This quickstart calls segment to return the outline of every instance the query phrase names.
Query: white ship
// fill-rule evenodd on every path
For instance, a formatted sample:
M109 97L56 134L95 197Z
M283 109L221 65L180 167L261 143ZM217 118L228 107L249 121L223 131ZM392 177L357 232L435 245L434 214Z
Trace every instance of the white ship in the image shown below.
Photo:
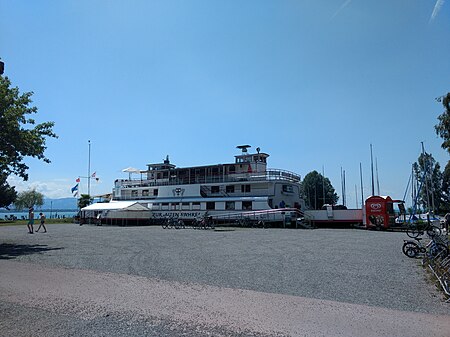
M115 180L112 196L112 202L104 205L94 204L83 209L85 217L100 217L104 219L116 219L116 223L121 224L120 219L126 218L130 220L137 219L143 220L147 219L149 223L157 223L169 217L173 217L189 221L199 217L207 215L224 222L243 216L254 219L263 218L268 221L285 221L286 213L296 217L300 215L306 206L300 194L301 175L284 170L267 168L268 153L262 153L258 147L255 153L248 153L249 144L236 147L242 151L235 159L234 163L187 167L177 167L171 163L168 156L162 163L148 164L147 170L132 171L138 174L139 178L132 178L131 171L128 178Z

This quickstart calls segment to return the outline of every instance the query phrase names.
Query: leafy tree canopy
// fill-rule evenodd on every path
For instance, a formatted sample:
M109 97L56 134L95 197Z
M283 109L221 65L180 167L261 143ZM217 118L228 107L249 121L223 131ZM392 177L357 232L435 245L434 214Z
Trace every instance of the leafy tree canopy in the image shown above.
M417 162L413 163L413 169L416 180L421 186L419 197L419 203L423 208L425 210L439 211L443 203L443 192L442 188L443 184L443 175L440 168L440 164L435 160L431 154L426 153L422 153L419 157Z
M33 190L24 191L19 193L14 204L17 210L21 210L27 208L38 206L42 206L44 203L44 198L43 194L40 193L33 189Z
M91 196L87 194L82 194L81 193L80 198L78 201L78 205L79 209L83 208L89 205L93 202L93 198L89 197Z
M33 93L31 92L20 94L17 87L11 89L11 81L6 77L0 76L0 174L6 176L11 174L15 174L28 181L28 176L27 171L29 167L24 162L24 157L33 157L48 163L51 161L44 155L46 141L46 137L58 138L53 131L54 122L45 122L38 125L31 116L37 112L37 108L29 106L32 102L31 97Z
M302 194L306 202L307 206L314 209L319 209L325 204L329 204L334 205L338 202L338 197L336 192L329 179L325 177L321 174L316 171L312 171L305 176L302 182ZM325 197L323 196L325 191Z
M441 146L450 153L450 92L438 99L443 105L445 110L438 117L439 123L435 126L435 130L437 134L444 140Z
M7 207L12 204L15 200L17 196L17 191L16 193L15 188L10 186L7 181L6 182L7 176L5 175L0 173L0 208Z

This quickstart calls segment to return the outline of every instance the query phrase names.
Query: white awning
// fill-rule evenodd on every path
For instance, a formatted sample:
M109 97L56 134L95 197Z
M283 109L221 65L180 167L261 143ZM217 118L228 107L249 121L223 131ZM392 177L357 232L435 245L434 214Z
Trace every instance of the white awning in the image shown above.
M149 209L145 206L137 202L133 201L111 201L113 202L105 203L96 203L88 206L81 209L81 211L109 211L113 210L134 211L145 211Z

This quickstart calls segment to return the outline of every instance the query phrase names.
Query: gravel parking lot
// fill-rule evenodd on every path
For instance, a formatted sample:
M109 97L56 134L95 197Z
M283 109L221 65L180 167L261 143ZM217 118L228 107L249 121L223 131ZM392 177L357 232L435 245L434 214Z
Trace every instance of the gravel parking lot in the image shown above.
M174 293L186 285L193 289L204 287L209 292L239 290L241 297L261 295L261 300L281 301L280 296L295 307L297 299L309 299L323 303L340 303L351 310L361 310L368 307L374 310L388 310L390 314L403 312L437 316L450 318L450 304L444 303L443 296L429 280L429 274L420 266L420 260L407 259L401 252L402 239L406 237L404 233L379 232L345 229L293 230L273 229L243 229L219 231L183 229L179 230L156 227L104 227L66 225L48 225L48 233L26 234L26 228L16 226L0 227L0 260L1 274L8 273L8 266L22 274L32 269L35 276L38 270L45 270L43 278L54 271L62 275L72 270L79 270L72 279L88 270L86 281L101 277L113 284L115 275L122 275L119 283L130 277L126 282L163 282L171 285ZM296 335L295 329L254 330L248 331L250 323L242 323L247 330L225 323L219 328L211 324L202 331L192 325L174 325L171 319L151 316L131 319L132 310L112 313L105 316L82 316L79 311L43 306L18 293L6 280L2 284L0 276L0 308L1 312L0 335L18 336L23 335L61 336L78 335L157 336L214 335L241 336L260 335ZM36 322L30 326L17 323L27 321ZM231 298L236 294L223 292L224 296ZM350 330L341 335L353 335ZM322 335L311 331L308 335ZM22 271L21 266L30 266ZM186 316L185 322L193 318ZM98 308L102 303L94 303ZM40 281L32 279L31 283Z

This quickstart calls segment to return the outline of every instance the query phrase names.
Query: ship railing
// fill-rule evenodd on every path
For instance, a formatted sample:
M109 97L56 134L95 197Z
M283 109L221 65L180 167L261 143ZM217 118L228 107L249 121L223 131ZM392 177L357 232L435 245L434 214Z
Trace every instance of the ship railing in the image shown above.
M289 226L299 228L312 228L311 219L302 210L295 208L278 208L280 209L260 210L229 213L217 214L210 216L217 222L227 224L242 223L242 221L255 223L262 221L266 223L282 223L284 227Z
M175 185L194 184L217 183L239 182L246 181L259 181L263 180L268 181L285 181L297 183L301 181L301 176L295 173L289 171L277 169L269 169L264 172L233 173L235 174L209 176L189 177L180 178L176 177L170 178L152 180L144 179L118 179L115 183L115 187L130 188L150 187L154 186Z

